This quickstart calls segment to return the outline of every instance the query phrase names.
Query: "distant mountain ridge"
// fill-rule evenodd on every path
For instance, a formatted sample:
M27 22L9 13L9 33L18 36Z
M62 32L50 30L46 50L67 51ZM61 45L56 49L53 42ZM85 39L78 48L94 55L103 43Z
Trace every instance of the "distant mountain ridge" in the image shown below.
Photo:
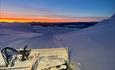
M0 22L0 26L7 26L11 27L12 26L19 27L30 26L28 27L33 26L37 26L48 27L52 27L56 26L61 27L76 28L86 28L90 26L92 26L98 23L96 22L70 22L56 23L52 23L38 22L30 22L28 23L24 22L26 23L13 22L12 23L2 22L1 24Z
M45 23L37 22L39 23L34 22L33 23L29 23L33 26L45 26L43 27L54 26L64 27L75 28L75 27L78 28L84 28L97 24L97 22L72 22L60 23Z

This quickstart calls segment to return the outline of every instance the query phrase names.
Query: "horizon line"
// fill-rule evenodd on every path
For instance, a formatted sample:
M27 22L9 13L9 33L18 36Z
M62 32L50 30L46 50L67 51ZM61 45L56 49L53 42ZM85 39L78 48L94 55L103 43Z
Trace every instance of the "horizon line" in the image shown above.
M94 19L57 19L53 18L55 19L49 18L21 18L23 17L19 18L20 17L16 18L18 17L12 17L8 18L10 17L6 18L7 17L3 18L0 18L0 22L45 22L49 23L47 22L52 23L65 22L99 22Z

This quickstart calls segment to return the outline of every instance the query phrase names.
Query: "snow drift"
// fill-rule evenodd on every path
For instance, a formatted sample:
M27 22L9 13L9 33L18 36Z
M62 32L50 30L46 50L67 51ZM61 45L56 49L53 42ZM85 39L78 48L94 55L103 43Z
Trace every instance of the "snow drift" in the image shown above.
M114 70L115 68L115 59L114 61L115 57L115 16L114 14L111 18L104 20L100 22L96 25L82 30L69 32L70 33L65 33L60 35L56 35L55 37L55 39L56 37L55 42L59 44L56 45L61 46L69 47L71 50L71 57L72 57L71 59L77 62L80 62L81 64L81 68L84 70Z

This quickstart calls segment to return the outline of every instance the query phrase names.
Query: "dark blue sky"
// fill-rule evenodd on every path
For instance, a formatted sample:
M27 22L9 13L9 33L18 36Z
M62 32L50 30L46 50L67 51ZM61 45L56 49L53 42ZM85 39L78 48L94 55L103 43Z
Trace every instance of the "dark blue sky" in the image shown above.
M18 16L21 14L21 15L30 17L31 16L38 16L53 17L63 18L66 17L66 18L68 17L72 18L77 17L77 18L82 17L109 17L113 14L115 13L115 8L114 10L115 4L115 0L0 0L1 2L0 1L1 9L0 7L1 11L0 9L1 12L6 12L13 13Z

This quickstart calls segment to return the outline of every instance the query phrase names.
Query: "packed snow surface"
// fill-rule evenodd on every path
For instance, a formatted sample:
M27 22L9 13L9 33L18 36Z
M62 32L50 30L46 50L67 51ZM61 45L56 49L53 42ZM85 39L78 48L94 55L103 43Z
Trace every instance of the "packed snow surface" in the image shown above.
M32 26L28 24L12 23L13 24L5 23L0 23L0 49L7 46L15 48L21 48L27 45L31 48L40 48L61 47L65 47L70 49L70 55L71 61L72 61L79 64L82 70L115 70L115 15L110 18L102 21L95 25L88 28L82 29L75 28L57 27L46 27L36 26Z
M97 25L81 30L77 31L73 31L71 32L58 35L56 35L56 40L58 41L58 45L61 45L69 47L71 50L71 54L72 60L77 61L75 62L80 62L81 66L82 69L85 70L115 70L115 15L113 16L109 19L99 22Z

